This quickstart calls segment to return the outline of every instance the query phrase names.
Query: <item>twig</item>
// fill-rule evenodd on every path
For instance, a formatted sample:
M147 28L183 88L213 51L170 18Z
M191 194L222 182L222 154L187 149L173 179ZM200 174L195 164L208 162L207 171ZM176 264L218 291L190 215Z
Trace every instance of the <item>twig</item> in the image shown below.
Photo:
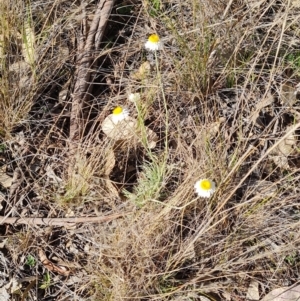
M76 145L80 137L81 124L80 122L82 114L83 105L89 98L90 93L88 93L91 75L93 71L92 66L92 60L95 54L98 52L105 28L107 22L115 0L101 0L98 4L97 10L96 10L93 21L85 41L84 33L86 29L85 20L82 21L82 32L80 33L77 62L77 68L76 72L77 76L74 88L70 122L70 138L71 144L70 155L71 159L75 153L72 150ZM83 9L83 19L87 18L85 17Z
M102 223L110 221L118 218L122 216L124 216L124 214L114 214L114 215L94 217L77 217L71 218L73 217L67 218L51 218L29 217L12 217L0 216L0 225L5 223L8 224L12 224L17 225L21 224L34 225L57 226L70 226L71 224L84 223Z

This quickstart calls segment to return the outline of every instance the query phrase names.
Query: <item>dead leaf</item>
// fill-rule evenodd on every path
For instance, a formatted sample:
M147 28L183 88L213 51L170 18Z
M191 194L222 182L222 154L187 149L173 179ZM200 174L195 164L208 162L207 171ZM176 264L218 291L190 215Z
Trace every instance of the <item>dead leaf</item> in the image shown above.
M131 78L137 80L142 80L146 78L150 73L151 70L151 66L149 62L147 61L143 63L142 63L138 70L134 72L131 74Z
M279 168L289 170L290 168L288 161L288 158L283 156L269 156L272 161L273 159L273 161Z
M74 211L70 208L68 208L66 213L65 216L66 217L75 217L75 215Z
M55 256L52 257L52 258L55 262L56 260L56 265L59 265L61 267L65 267L73 269L80 268L82 268L82 266L78 263L76 261L72 262L68 262L64 261L59 258Z
M117 140L124 140L128 141L128 140L134 144L135 140L139 142L137 143L141 143L141 139L143 139L143 135L146 134L147 141L147 145L150 149L155 147L158 140L156 133L147 127L145 127L145 131L138 129L138 124L136 119L129 117L116 123L113 120L112 114L109 114L104 120L102 124L102 129L105 134L110 138Z
M12 278L7 284L0 288L0 301L6 301L11 300L10 298L10 294L12 294L17 291L22 287L22 283L21 285L15 278Z
M9 238L5 238L5 240L4 238L2 242L0 242L0 249L3 249L5 246L8 239Z
M206 126L205 134L204 134L207 139L207 135L210 139L211 138L215 137L219 132L220 130L220 126L226 119L222 117L218 121L210 123Z
M270 92L265 98L258 101L253 112L252 113L250 117L250 122L253 123L257 123L257 121L259 117L259 115L262 109L270 105L274 102L274 97Z
M231 294L229 292L225 291L224 292L223 290L222 295L224 299L224 300L229 301L231 301Z
M63 86L60 92L59 91L58 101L60 104L65 102L69 93L69 92L71 81L72 78L70 78Z
M261 0L259 1L255 0L251 0L247 2L247 5L250 7L248 8L252 10L251 11L256 8L259 8L262 3L264 3L265 0Z
M289 169L288 158L288 157L297 153L296 147L297 143L297 139L295 133L295 131L292 131L285 139L281 140L279 144L270 152L270 157L278 167L286 169ZM295 126L293 125L289 126L288 126L284 134L290 132L290 129Z
M83 275L78 275L80 276L75 275L73 276L68 278L68 279L65 283L65 285L71 286L72 284L74 287L74 284L78 284L82 283Z
M300 285L297 286L287 287L278 288L272 291L265 296L261 301L297 301L299 300L300 292Z
M40 260L46 269L47 269L52 272L55 272L59 274L64 276L68 276L70 273L71 272L67 269L63 267L60 267L56 265L49 260L48 259L45 253L41 248L39 251L39 256Z
M255 190L255 194L259 197L261 198L265 198L274 196L275 193L276 195L277 189L277 185L274 183L270 181L264 180L254 180L256 181L251 182L250 186Z
M156 146L157 140L158 142L158 137L156 133L150 129L146 127L147 142L147 146L151 149L155 148Z
M0 168L0 184L5 188L7 188L11 186L13 181L13 178L9 176L6 174L6 170L5 166L4 166Z
M286 157L293 154L294 153L296 153L296 151L294 148L294 147L297 143L297 138L296 140L295 132L291 132L286 138L281 141L280 142L272 151L271 154L274 155L282 156ZM290 129L294 127L294 125L290 125L292 126L288 126L284 134L290 132Z
M111 198L115 198L119 199L120 197L119 193L115 186L112 183L110 179L103 179L103 185L109 194Z
M1 287L0 290L0 301L7 301L11 300L10 297L10 295L7 291L6 287L4 286L5 287Z
M9 196L12 197L20 186L23 179L21 171L18 167L14 170L13 177L12 185L10 187Z
M26 62L23 60L24 61L19 61L14 63L9 66L9 77L13 79L14 79L13 84L15 86L23 90L22 94L26 93L32 85L33 79L31 75L30 65Z
M293 146L295 146L297 142L295 135L295 132L291 132L286 138L279 143L277 147L279 152L284 155L287 156L289 156L294 151ZM290 125L292 126L287 127L286 132L289 132L292 127L294 127L294 125Z
M292 7L295 8L300 8L300 1L298 0L294 0L296 1L292 1Z
M62 179L60 177L56 176L56 175L51 166L49 164L46 168L46 175L56 183L54 184L58 184L62 182Z
M59 96L58 99L59 103L63 103L67 98L69 91L67 87L66 89L64 89L59 92Z
M20 289L22 286L17 279L13 277L10 281L9 284L6 285L6 288L9 288L10 293L12 294Z
M300 83L298 83L295 87L294 95L297 97L299 95L300 91ZM300 6L300 0L299 2L299 8Z
M25 135L23 131L21 131L15 134L13 142L19 144L21 146L25 146L26 144L26 140ZM15 150L16 149L19 147L15 146Z
M57 57L57 61L61 62L65 62L69 57L70 53L69 52L69 48L65 45L62 43L58 45L57 46L58 52L56 56Z
M292 86L288 84L282 84L280 88L280 92L279 97L281 104L288 106L293 106L296 101L295 88Z
M254 281L251 281L247 291L246 299L249 300L258 301L259 299L259 284L258 282L253 280Z
M116 123L113 121L112 114L109 114L105 119L102 124L102 129L105 134L110 138L114 139L115 140L122 140L132 138L135 134L136 130L137 122L136 120L130 117L127 117L127 118Z

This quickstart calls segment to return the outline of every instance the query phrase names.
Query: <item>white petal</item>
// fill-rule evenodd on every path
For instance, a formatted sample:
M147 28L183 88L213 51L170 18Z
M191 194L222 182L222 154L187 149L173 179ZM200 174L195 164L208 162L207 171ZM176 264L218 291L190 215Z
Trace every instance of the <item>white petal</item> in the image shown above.
M117 123L127 118L128 118L129 114L128 110L127 109L123 109L123 111L119 114L112 114L111 117L113 122L116 123Z
M216 189L215 184L214 182L209 180L211 183L211 189L205 190L200 187L200 184L203 179L201 179L197 181L194 186L195 190L199 197L203 197L208 198L212 196Z
M154 51L162 50L163 48L163 43L160 41L156 43L155 43L148 41L145 43L145 47L147 50Z

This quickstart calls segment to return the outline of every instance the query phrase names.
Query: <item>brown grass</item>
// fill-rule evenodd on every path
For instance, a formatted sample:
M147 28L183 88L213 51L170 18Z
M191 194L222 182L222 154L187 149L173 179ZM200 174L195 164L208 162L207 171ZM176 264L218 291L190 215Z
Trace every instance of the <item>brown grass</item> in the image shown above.
M97 71L91 81L90 98L82 107L81 134L76 143L76 150L69 159L70 117L76 73L77 40L84 15L89 29L97 1L87 1L84 7L74 2L56 0L41 10L42 1L31 1L26 5L17 0L12 3L3 0L0 35L1 51L0 138L1 172L14 177L13 185L1 190L2 206L1 217L41 217L45 218L86 217L125 213L122 217L104 224L85 223L63 227L8 224L0 226L3 249L0 254L2 269L5 276L0 285L8 283L12 279L18 279L21 286L9 292L14 300L46 300L50 296L62 301L67 297L77 300L200 300L201 295L213 300L224 300L228 294L233 301L244 300L251 280L259 282L260 297L275 288L295 284L299 276L299 146L299 95L294 95L296 85L299 81L300 56L298 39L299 33L299 9L293 1L170 1L116 2L99 52L94 54L93 69ZM131 116L139 120L139 134L132 140L117 141L107 138L101 130L101 123L116 105L129 108ZM198 198L194 191L194 183L201 178L210 178L216 182L217 190L211 199ZM164 41L164 50L155 55L144 50L143 45L148 35L156 31ZM35 37L33 59L25 61L24 46L25 25L31 27ZM68 268L69 277L48 269L38 256L41 248L52 263ZM159 137L155 149L149 148L144 125L154 131ZM141 94L141 100L135 106L127 97L129 92ZM137 71L146 60L151 64L150 71ZM27 48L33 43L26 37Z

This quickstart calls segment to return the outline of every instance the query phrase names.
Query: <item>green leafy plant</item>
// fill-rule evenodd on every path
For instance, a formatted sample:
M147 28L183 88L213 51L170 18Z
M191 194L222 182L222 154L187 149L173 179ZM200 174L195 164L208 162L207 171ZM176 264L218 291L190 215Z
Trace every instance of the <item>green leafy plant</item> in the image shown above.
M287 62L291 64L292 68L297 69L299 70L300 66L300 52L294 52L296 53L291 53L287 54L285 58Z
M34 255L33 257L30 253L27 257L27 259L25 264L29 266L30 267L34 267L36 263L36 261L34 257Z
M150 6L149 13L151 17L157 17L161 11L162 9L162 4L160 0L150 0L148 5Z
M6 145L4 144L0 144L0 152L4 152L6 149Z
M124 194L135 203L138 207L142 207L144 205L149 201L153 199L159 199L161 195L161 192L163 184L163 180L166 175L166 163L164 160L160 161L157 157L153 157L153 161L147 163L143 166L143 170L141 174L136 187L134 193L130 193L124 190Z
M46 289L50 287L51 283L51 277L49 272L46 272L43 276L43 281L41 285L40 286L41 289Z
M288 264L292 266L293 264L294 266L297 261L297 253L295 252L291 254L286 256L285 259L285 260Z

